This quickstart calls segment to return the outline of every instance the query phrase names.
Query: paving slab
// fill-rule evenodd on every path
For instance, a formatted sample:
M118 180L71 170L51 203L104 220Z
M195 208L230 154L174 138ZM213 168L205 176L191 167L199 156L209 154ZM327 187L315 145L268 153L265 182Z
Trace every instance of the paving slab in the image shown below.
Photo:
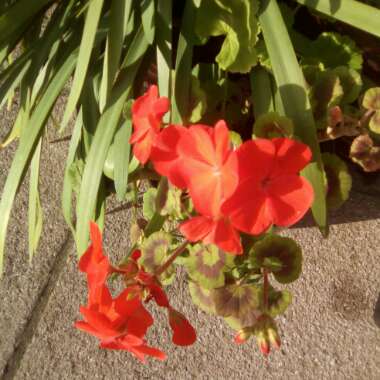
M81 317L78 310L80 304L86 302L86 284L83 276L78 273L75 252L71 254L47 303L46 309L26 349L25 354L12 375L17 379L237 379L363 379L376 380L380 378L380 330L375 321L378 316L376 310L380 289L380 263L379 256L380 234L380 219L378 214L380 199L354 192L351 198L331 220L333 224L329 239L323 240L316 228L299 227L285 232L299 241L304 251L304 269L301 278L290 287L295 299L284 317L278 319L282 337L282 347L280 351L273 352L268 359L263 358L253 340L246 344L238 346L232 343L233 333L220 318L208 316L192 305L183 272L178 275L175 284L169 292L169 296L174 305L185 314L197 329L198 339L196 344L186 349L170 346L170 338L164 316L157 312L157 323L150 331L148 337L150 344L163 348L169 354L165 363L152 360L144 366L127 353L98 349L96 339L74 329L72 324ZM112 258L119 257L128 245L128 211L111 215L105 227L105 245Z
M67 243L68 232L63 220L60 208L60 198L62 179L67 143L49 144L51 133L49 132L42 149L40 190L44 219L43 231L38 252L30 266L28 255L27 226L28 194L28 175L16 198L9 225L6 249L5 265L3 277L0 281L0 377L16 351L20 352L19 348L25 338L25 326L29 323L37 302L46 288L52 269L56 265L57 256ZM5 149L0 151L0 191L2 191L17 145L14 143ZM4 109L0 113L0 136L2 140L16 118L15 108L8 112ZM62 105L62 101L57 107L57 113Z

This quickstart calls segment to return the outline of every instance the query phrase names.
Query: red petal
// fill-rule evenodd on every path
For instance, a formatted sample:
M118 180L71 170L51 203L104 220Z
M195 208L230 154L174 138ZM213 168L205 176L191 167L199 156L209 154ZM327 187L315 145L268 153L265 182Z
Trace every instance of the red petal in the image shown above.
M244 182L240 185L232 197L225 201L222 207L223 213L228 216L233 226L237 229L244 232L255 235L259 235L269 228L272 223L272 218L267 209L267 197L264 191L260 187L255 178Z
M185 317L181 313L171 308L168 310L169 314L169 322L171 329L172 327L173 335L172 340L174 344L182 346L187 346L193 344L196 340L196 333L194 329Z
M286 175L271 181L268 186L269 204L269 208L274 224L281 226L289 226L300 220L305 214L311 206L314 198L313 188L306 179L297 175Z
M159 286L155 284L150 284L149 287L150 293L153 297L158 306L168 308L170 307L168 299L163 289Z
M177 147L181 138L186 138L188 130L182 126L176 125L169 125L168 127L162 130L158 136L152 149L151 157L155 170L160 174L167 177L172 184L180 188L187 188L186 180L182 177L182 173L180 167L183 157L178 154Z
M210 233L213 227L213 219L202 216L196 216L180 224L180 231L188 240L192 242L196 242L201 240Z
M104 315L98 312L91 310L87 308L81 307L80 311L89 325L93 328L93 331L97 331L97 337L101 337L102 339L106 337L108 338L113 337L119 335L119 332L113 328L112 322Z
M248 179L255 179L259 181L267 177L273 168L275 156L275 147L272 141L264 139L257 139L253 140L250 140L244 143L237 149L236 153L238 158L239 172L239 179L240 183Z
M212 233L207 236L202 241L207 244L214 244L223 250L228 253L235 254L239 254L243 253L242 245L241 245L239 233L235 230L229 221L223 218L217 221L216 220Z
M151 154L152 147L155 140L158 135L155 131L151 130L149 130L144 137L137 142L133 145L133 153L138 160L144 165L149 159Z
M132 334L139 337L144 337L148 329L153 323L154 321L151 315L145 308L142 304L140 307L135 310L133 314L128 317L127 326L128 333Z
M276 164L271 176L277 175L281 176L287 174L296 174L300 171L310 162L312 155L310 148L306 145L300 142L286 138L276 138L272 140L276 148Z

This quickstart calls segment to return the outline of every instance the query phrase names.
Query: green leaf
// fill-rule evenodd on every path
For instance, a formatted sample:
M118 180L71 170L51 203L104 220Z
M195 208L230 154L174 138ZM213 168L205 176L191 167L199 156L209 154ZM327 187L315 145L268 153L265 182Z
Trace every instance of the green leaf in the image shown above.
M260 314L259 309L261 301L261 290L256 285L239 285L235 284L233 285L229 285L222 288L216 289L213 290L213 297L215 305L216 314L225 317L228 324L232 327L238 329L253 325L256 321L259 314Z
M175 187L169 184L169 186L166 197L165 202L162 208L161 209L161 215L165 215L177 220L183 218L182 206L182 202L181 198L182 194L182 190Z
M39 12L50 3L54 0L19 0L5 12L0 16L0 46L2 47L14 36L20 34L28 21L29 21Z
M150 188L144 193L143 198L143 215L145 219L150 220L151 220L156 211L156 204L155 204L157 193L157 189L155 188Z
M380 134L380 110L377 110L372 116L369 122L369 127L370 129L373 133Z
M83 31L76 68L72 85L65 112L63 117L61 131L67 124L75 109L77 103L80 97L85 80L88 69L99 21L100 18L104 0L91 0L88 7Z
M350 150L350 157L354 162L358 164L367 172L374 172L380 170L380 146L375 145L372 139L369 135L360 135L356 137L352 143Z
M286 290L278 291L272 288L271 288L269 292L269 295L268 300L269 306L266 312L267 314L273 318L277 317L279 315L284 314L286 310L291 303L292 299L292 294L288 291Z
M214 296L214 289L207 289L202 287L198 284L192 281L188 281L190 294L193 302L197 306L204 311L209 314L216 314L214 300L213 296Z
M341 66L347 66L352 69L360 71L362 67L363 60L361 51L359 50L354 41L347 36L343 36L337 33L329 32L321 33L315 41L308 41L301 45L297 45L297 49L305 58L301 61L304 63L308 63L312 62L317 63L322 63L327 68L335 68Z
M208 245L198 244L188 249L190 253L186 261L186 267L190 276L195 282L199 283L202 288L218 288L223 286L225 282L224 272L230 270L233 264L234 257L226 253L214 245Z
M42 230L43 218L42 210L40 202L39 192L38 188L39 176L40 160L42 141L42 136L38 143L33 156L31 163L30 169L29 192L28 222L29 248L29 261L31 262L33 256L37 249Z
M250 258L252 266L256 268L264 268L272 272L277 281L284 284L295 281L300 275L302 268L302 253L301 249L293 239L279 236L277 235L270 235L256 243L250 251Z
M115 188L118 200L120 201L124 200L127 191L128 181L129 167L130 153L131 147L129 143L130 138L132 130L132 122L130 112L128 112L127 118L121 126L117 131L114 138L114 178Z
M191 78L191 96L190 100L192 105L191 115L189 120L191 123L195 123L201 120L202 117L206 111L207 103L207 96L205 92L201 87L199 79L193 75Z
M369 110L380 110L380 87L375 87L367 90L364 95L362 103L363 107Z
M363 84L360 74L355 70L344 66L340 66L332 70L338 75L343 91L343 96L340 102L342 104L348 104L352 103L359 97Z
M121 116L125 102L129 95L132 89L132 85L141 59L138 59L136 63L124 70L119 81L118 86L115 86L111 95L110 102L101 117L97 126L90 150L87 157L86 166L84 170L82 183L77 206L77 228L76 239L78 254L81 255L86 249L88 244L89 230L89 223L94 213L98 191L102 175L105 160ZM139 50L147 49L148 46L144 38L143 34L140 34L139 45Z
M66 159L66 163L63 184L63 188L61 202L62 209L65 220L74 235L75 235L75 230L72 221L72 193L75 188L75 184L73 182L72 169L77 152L81 137L82 131L83 122L82 115L82 109L80 109L73 129L69 147L69 151ZM79 191L81 181L79 181L77 190Z
M325 71L318 75L316 80L311 89L310 94L315 119L319 122L318 126L322 121L322 126L326 128L326 118L327 118L329 109L339 104L344 95L343 89L341 85L340 80L337 74L332 71Z
M365 31L378 37L380 37L379 19L380 19L380 10L358 1L352 0L337 1L333 2L330 0L295 0L301 4L306 5L316 10L352 26Z
M170 251L169 251L172 240L171 235L165 232L160 231L152 233L148 238L146 238L143 242L141 246L141 256L139 259L139 264L143 266L146 271L153 274L167 261L170 256ZM168 284L173 280L174 270L173 266L170 266L165 272L161 274L160 281L166 285Z
M350 192L352 185L352 180L350 175L347 166L344 161L340 159L337 155L329 153L323 153L322 156L323 161L327 180L327 204L329 208L339 208L349 197Z
M141 10L142 24L146 39L149 43L150 44L152 44L154 40L155 34L155 21L154 23L155 15L155 1L153 0L142 0L141 5L140 3Z
M274 98L274 93L273 88L272 77L270 73L265 69L261 67L255 67L250 74L250 78L252 98L253 107L255 118L256 120L260 115L275 111Z
M132 1L116 0L112 0L110 11L109 29L108 33L103 64L103 72L100 93L100 99L99 103L101 112L103 111L109 98L119 67L121 55L122 52L124 39L126 35L124 26L127 25L131 14L132 5Z
M57 98L69 77L74 69L76 60L77 51L73 51L64 61L57 63L57 71L44 94L32 113L29 124L28 133L22 136L16 152L4 187L0 205L0 272L3 267L3 261L6 232L12 205L18 188L23 178L24 172L35 149L35 145L40 135L46 119Z
M270 112L269 113L263 114L256 119L253 129L253 133L256 138L264 138L271 139L277 137L287 137L291 138L293 134L294 128L292 120L284 116L280 116L277 112Z
M228 71L245 73L250 71L253 66L256 65L258 57L255 49L255 45L258 40L259 29L256 14L258 10L258 1L242 0L229 1L227 0L210 0L208 1L203 1L197 12L195 27L196 32L200 38L207 38L211 36L216 36L225 35L225 39L221 49L216 59L221 69Z
M157 31L156 35L157 55L157 64L158 84L160 96L164 96L170 99L171 98L172 78L172 0L157 0L156 23L156 27ZM170 120L170 113L167 113L164 117L163 121L167 124Z
M182 123L186 124L187 120L190 115L190 106L191 84L192 59L193 55L195 7L192 0L186 0L185 7L182 18L182 23L179 37L175 64L174 81L174 93L171 98L172 108L172 122L177 124Z
M328 232L323 167L320 153L315 124L310 104L305 86L305 80L299 65L286 28L279 9L276 0L264 0L259 18L263 32L264 38L272 64L274 74L284 108L286 116L293 120L295 127L295 134L301 138L303 142L309 145L313 154L313 161L304 169L302 173L311 183L314 189L314 202L312 208L313 216L321 231L326 236Z

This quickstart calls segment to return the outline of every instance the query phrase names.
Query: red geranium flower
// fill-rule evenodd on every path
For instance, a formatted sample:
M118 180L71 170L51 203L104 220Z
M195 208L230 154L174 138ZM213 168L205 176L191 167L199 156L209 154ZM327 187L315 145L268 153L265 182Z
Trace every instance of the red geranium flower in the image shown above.
M156 85L151 85L145 94L140 97L133 103L132 110L132 116L134 131L130 139L130 143L133 144L133 152L137 159L144 165L149 159L153 144L159 132L163 116L169 109L170 105L169 100L165 97L158 97L158 89Z
M153 319L143 306L139 298L130 294L128 289L124 290L116 299L112 299L107 286L102 286L102 296L98 304L92 304L87 307L81 307L80 311L85 320L76 322L75 326L79 329L88 333L96 337L100 340L100 346L104 348L121 349L129 351L135 355L139 360L144 361L146 355L154 356L162 360L166 358L165 354L159 350L148 346L143 338L147 330L153 324Z
M239 185L235 192L222 206L222 211L229 216L231 222L234 227L249 234L258 235L265 231L273 224L281 226L289 226L301 219L310 207L313 201L313 188L305 178L299 176L299 171L303 169L311 159L311 152L308 146L296 141L285 138L278 138L271 140L257 139L246 142L240 146L236 153L239 161Z
M102 289L108 275L113 269L109 262L108 258L104 254L102 244L102 237L98 226L94 222L90 222L90 238L92 243L82 256L79 262L79 270L87 274L87 280L89 292L89 303L96 302L96 300L102 292Z
M179 140L177 149L178 155L184 158L180 163L180 170L187 183L190 195L193 201L195 209L201 214L207 216L214 217L220 214L220 208L223 200L229 197L237 187L238 183L236 154L231 148L228 129L224 121L217 122L214 128L203 125L193 125L188 128L189 133L185 137Z

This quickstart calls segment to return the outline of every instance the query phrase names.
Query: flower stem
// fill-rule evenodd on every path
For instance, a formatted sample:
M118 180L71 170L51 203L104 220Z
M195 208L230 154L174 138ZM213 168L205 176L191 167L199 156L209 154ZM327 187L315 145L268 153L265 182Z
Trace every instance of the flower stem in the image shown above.
M189 242L188 240L185 240L172 254L166 262L156 271L156 274L157 278L159 276L167 270L168 268L180 254L184 251L186 247Z
M264 309L266 312L269 308L269 284L268 273L267 269L263 268L263 299Z

